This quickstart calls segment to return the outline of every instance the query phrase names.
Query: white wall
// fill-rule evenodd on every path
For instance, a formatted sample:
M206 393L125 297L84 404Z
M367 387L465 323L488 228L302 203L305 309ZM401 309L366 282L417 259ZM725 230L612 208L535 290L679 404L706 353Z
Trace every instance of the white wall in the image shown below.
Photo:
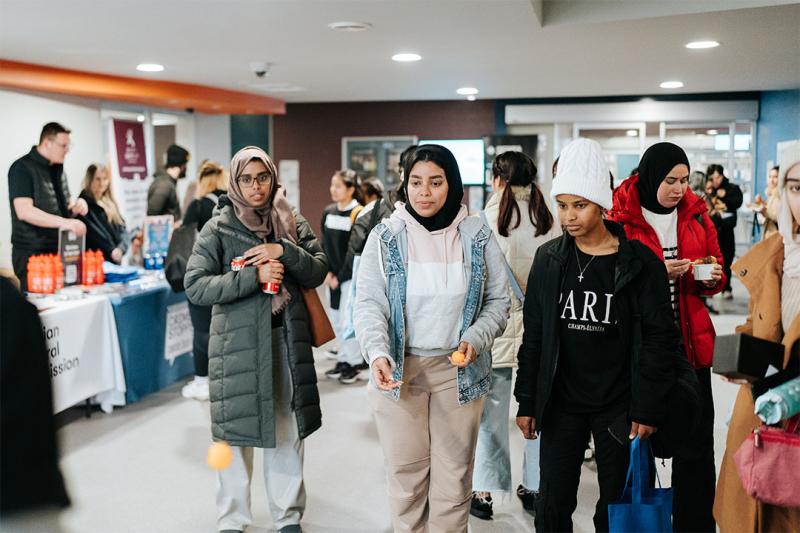
M7 173L12 163L36 145L43 125L52 121L58 122L72 131L71 138L71 148L65 160L65 170L72 196L77 198L85 170L90 163L105 161L103 132L99 105L72 103L55 99L4 90L0 90L0 114L2 121L0 128L0 167L5 178L0 189L2 196L0 203L0 267L11 268L11 221Z
M228 168L232 156L231 151L230 115L207 115L197 114L195 124L195 146L196 154L193 156L197 163L203 159L207 159L220 163L223 167Z

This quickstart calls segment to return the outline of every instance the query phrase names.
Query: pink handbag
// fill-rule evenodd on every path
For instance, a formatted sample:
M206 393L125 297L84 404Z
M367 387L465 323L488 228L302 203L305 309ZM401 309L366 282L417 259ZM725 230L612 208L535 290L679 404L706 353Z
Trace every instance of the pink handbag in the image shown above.
M788 420L785 429L763 425L752 432L742 444L734 456L740 478L748 495L755 499L768 504L785 507L800 507L800 441L798 430L800 423L800 416L796 416Z

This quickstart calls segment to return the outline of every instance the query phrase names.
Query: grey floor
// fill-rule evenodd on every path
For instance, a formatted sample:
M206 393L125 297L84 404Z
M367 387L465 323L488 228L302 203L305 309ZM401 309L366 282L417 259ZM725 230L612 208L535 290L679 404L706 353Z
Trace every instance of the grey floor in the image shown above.
M179 384L107 415L97 412L89 419L77 418L60 429L62 467L74 505L60 516L63 531L86 533L158 532L187 533L215 531L215 475L205 464L205 453L210 442L208 403L182 399ZM308 500L303 526L307 532L376 532L391 531L381 454L363 383L345 387L321 375L332 364L318 352L317 357L324 422L323 428L307 440L305 470ZM533 531L533 520L524 512L515 496L496 496L495 517L491 522L471 518L471 532ZM591 518L598 487L592 465L584 466L577 510L574 517L576 531L593 531ZM724 448L725 423L737 389L713 377L716 412L715 434L718 465ZM263 480L256 474L253 485L254 525L248 532L272 531ZM746 301L737 299L732 302L714 301L731 314L713 317L718 334L728 333L745 318ZM511 437L515 487L520 481L523 441L511 422ZM663 479L669 485L669 462L666 468L659 467ZM258 453L254 472L260 472Z

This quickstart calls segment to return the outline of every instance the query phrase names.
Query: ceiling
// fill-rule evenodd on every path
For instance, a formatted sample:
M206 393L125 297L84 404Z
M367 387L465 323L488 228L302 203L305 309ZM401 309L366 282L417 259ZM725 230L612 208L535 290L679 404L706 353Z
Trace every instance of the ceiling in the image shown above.
M480 90L479 98L560 97L767 90L800 87L800 1L719 0L317 0L75 0L0 0L0 58L96 72L195 83L270 95L292 102L455 99L457 87L474 86ZM355 33L333 32L326 25L336 21L361 21L373 24L371 30ZM711 38L723 44L712 50L686 50L685 42ZM424 57L421 62L401 64L389 59L396 52L416 52ZM255 61L274 63L268 77L257 79L248 65ZM166 71L155 74L138 73L134 67L141 62L164 63ZM659 88L660 81L683 80L685 88L667 91Z

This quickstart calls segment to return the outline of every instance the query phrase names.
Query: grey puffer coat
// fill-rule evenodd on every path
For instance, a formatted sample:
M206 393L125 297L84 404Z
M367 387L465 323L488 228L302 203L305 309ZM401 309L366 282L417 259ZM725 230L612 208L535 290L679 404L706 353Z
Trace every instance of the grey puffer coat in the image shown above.
M275 412L273 394L272 331L271 296L261 292L255 267L246 267L237 273L231 270L230 261L261 241L237 219L232 206L227 205L205 225L198 236L188 263L184 282L188 299L195 305L213 305L209 349L209 368L212 435L215 440L224 440L234 446L275 448ZM321 426L321 413L308 319L300 287L313 288L321 284L328 270L327 259L309 224L299 213L295 212L298 240L297 244L282 239L284 254L278 259L285 267L284 285L292 297L283 313L283 334L286 345L293 386L292 408L295 414L300 437L305 438Z

